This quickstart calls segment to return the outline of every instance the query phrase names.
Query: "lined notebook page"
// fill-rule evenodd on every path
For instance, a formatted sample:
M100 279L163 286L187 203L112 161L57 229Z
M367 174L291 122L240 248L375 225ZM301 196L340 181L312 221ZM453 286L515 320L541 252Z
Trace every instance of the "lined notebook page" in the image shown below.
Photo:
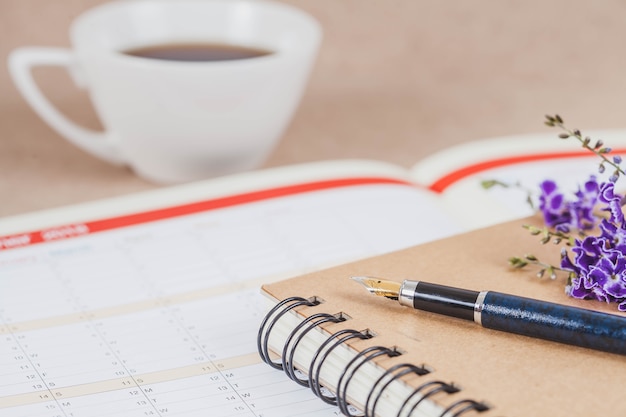
M266 306L259 290L260 284L351 260L391 251L458 232L458 227L442 216L435 206L413 187L400 184L364 184L356 186L324 189L169 218L109 228L98 233L85 233L81 236L0 251L0 410L2 417L155 416L335 416L338 412L259 360L254 339Z

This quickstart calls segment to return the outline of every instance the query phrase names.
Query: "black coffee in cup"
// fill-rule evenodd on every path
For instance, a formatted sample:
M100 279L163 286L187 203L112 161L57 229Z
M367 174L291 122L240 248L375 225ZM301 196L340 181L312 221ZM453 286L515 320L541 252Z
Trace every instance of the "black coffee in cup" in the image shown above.
M223 61L248 59L260 57L272 54L272 51L261 49L229 44L213 43L170 43L140 47L122 51L124 54L137 57L164 60L194 62L200 62Z

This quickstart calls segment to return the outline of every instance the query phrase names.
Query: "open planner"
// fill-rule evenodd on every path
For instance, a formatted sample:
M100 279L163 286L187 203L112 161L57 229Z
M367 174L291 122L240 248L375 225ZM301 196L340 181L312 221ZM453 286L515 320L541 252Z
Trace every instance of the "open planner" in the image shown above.
M575 183L594 171L598 161L578 148L563 148L553 134L484 141L470 151L464 146L433 156L409 170L374 161L330 161L252 172L105 200L0 219L0 417L195 416L338 416L341 411L262 362L257 350L256 334L268 308L260 286L369 257L385 254L533 213L525 204L525 195L514 190L481 190L479 182L482 178L520 179L533 188L546 176ZM433 365L443 372L461 366L462 358L449 347L438 352L443 360ZM490 390L499 389L494 383L472 392L471 398L491 400ZM298 284L297 295L314 295L317 283L310 280L311 291ZM602 136L608 144L620 139L623 149L626 141L616 132ZM545 393L546 398L565 387L551 386ZM427 319L435 335L439 321ZM536 369L524 369L521 377L528 378ZM484 338L485 350L497 339ZM361 289L355 288L353 293L362 297ZM441 410L433 401L433 413Z

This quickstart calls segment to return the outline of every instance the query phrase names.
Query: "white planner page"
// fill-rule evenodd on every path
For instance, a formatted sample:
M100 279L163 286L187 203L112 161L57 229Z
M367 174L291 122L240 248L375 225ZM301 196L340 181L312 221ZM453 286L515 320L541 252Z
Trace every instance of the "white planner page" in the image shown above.
M494 223L504 222L533 215L539 210L540 184L546 180L556 181L560 189L569 199L573 199L575 192L582 188L592 174L599 181L606 181L613 172L608 169L602 174L598 173L598 163L596 159L587 157L575 158L557 159L546 161L530 161L523 163L495 167L464 178L453 184L441 195L443 201L458 221L473 229L487 226ZM497 186L487 190L481 186L481 180L497 180L510 185L508 188ZM617 186L622 193L623 183L619 181ZM532 207L527 201L529 194L533 201ZM460 206L464 210L457 210Z
M529 216L537 212L538 198L540 194L540 184L545 180L553 180L557 182L562 192L570 198L593 174L600 181L606 181L614 172L614 167L605 162L605 173L599 173L600 158L588 150L582 148L580 143L573 138L564 140L557 137L560 131L556 130L549 133L509 136L469 142L443 150L421 161L410 170L415 182L439 192L445 210L467 229L474 229ZM592 146L598 138L613 150L607 155L610 161L616 154L626 159L626 129L585 132L592 138ZM482 180L496 180L510 185L510 188L496 187L485 191L481 184ZM526 201L529 193L536 204L532 208ZM617 187L622 194L624 186L620 180Z
M367 256L379 254L450 235L460 231L427 197L411 186L399 184L364 184L356 186L324 189L133 224L114 226L96 233L87 233L88 226L74 225L47 231L47 237L70 237L22 246L6 238L0 254L0 415L4 417L195 416L337 416L338 410L315 397L307 388L300 387L281 373L262 363L256 351L256 333L265 311L265 302L259 290L261 284Z

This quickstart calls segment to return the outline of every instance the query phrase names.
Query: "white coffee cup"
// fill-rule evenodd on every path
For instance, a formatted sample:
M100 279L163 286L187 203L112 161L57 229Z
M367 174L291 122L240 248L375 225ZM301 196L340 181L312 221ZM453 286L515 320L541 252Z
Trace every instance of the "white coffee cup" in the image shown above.
M72 48L27 47L16 49L9 56L10 72L17 87L39 116L60 134L82 149L111 163L128 165L141 177L159 183L183 182L252 169L263 163L282 135L299 103L313 65L321 37L321 27L310 15L288 5L262 0L124 0L103 4L84 13L71 24L70 33ZM32 67L52 65L67 67L77 84L87 88L96 111L104 127L104 132L88 130L72 122L54 107L33 81ZM120 51L146 46L176 43L217 43L264 49L273 53L260 57L227 61L201 62L180 62L130 56Z

